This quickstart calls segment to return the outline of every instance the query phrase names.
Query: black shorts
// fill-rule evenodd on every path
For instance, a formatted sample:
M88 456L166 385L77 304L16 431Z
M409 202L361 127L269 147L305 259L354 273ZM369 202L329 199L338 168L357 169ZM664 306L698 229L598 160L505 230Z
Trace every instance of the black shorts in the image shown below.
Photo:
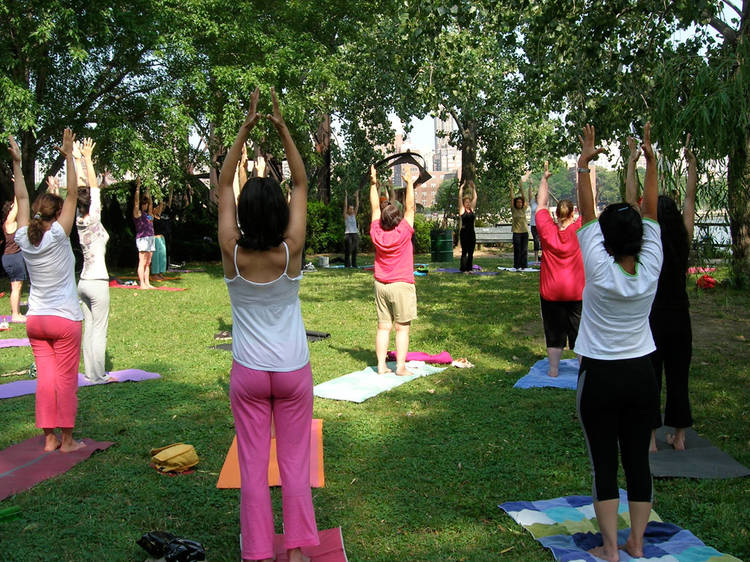
M578 332L581 317L582 305L582 301L549 301L540 297L542 316L546 342L546 346L552 348L565 348L567 340L569 349L574 348Z

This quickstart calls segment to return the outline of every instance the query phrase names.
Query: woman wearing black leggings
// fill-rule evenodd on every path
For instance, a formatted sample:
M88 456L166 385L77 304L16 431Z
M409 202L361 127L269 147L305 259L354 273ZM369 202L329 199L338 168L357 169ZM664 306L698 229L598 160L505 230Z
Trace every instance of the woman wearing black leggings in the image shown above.
M473 269L473 255L476 243L476 237L474 225L475 221L475 214L477 198L477 191L474 182L470 180L468 183L473 193L473 197L464 196L463 185L462 181L459 186L458 204L461 227L459 233L462 255L461 253L460 270L463 272L471 272Z
M650 123L644 129L643 149L647 163L642 215L628 203L610 204L596 220L588 163L604 149L595 149L595 130L590 124L585 127L581 154L578 161L578 198L583 225L578 232L586 280L583 296L583 310L575 351L582 357L578 383L577 406L592 464L594 508L604 544L589 552L609 562L619 562L617 537L619 496L617 482L618 448L626 477L631 525L630 535L622 547L633 557L643 557L643 537L652 505L652 486L648 454L653 409L657 402L656 383L649 355L655 348L648 320L663 260L657 213L657 164L650 142Z

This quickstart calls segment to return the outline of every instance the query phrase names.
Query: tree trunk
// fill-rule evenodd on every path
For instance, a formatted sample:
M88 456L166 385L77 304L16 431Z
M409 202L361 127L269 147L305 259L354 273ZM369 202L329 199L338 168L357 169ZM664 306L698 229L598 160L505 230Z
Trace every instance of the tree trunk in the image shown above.
M732 277L737 286L750 287L750 130L746 130L744 146L739 147L729 156L728 169L728 210L732 243Z
M477 160L477 122L471 119L466 119L459 125L462 139L461 146L462 159L461 166L461 178L458 180L466 183L475 181Z
M330 182L331 168L331 152L330 148L331 136L331 114L325 114L322 118L315 136L316 138L316 151L321 155L322 163L317 175L317 188L319 200L326 204L330 203L331 193L331 186Z

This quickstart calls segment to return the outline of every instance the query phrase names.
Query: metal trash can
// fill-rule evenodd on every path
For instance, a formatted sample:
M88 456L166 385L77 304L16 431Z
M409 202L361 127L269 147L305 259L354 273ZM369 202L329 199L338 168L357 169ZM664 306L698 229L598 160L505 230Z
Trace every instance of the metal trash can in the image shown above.
M453 259L453 230L436 230L431 232L431 260L434 262L447 262Z

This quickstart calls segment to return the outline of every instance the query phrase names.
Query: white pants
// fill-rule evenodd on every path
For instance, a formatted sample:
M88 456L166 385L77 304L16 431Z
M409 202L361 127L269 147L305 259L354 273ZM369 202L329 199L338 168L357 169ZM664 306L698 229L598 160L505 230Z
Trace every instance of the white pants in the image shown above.
M101 382L106 380L105 369L105 358L107 339L109 308L110 301L108 280L92 280L80 279L78 286L78 293L81 301L84 320L84 329L82 341L84 360L84 370L86 378L92 382Z

